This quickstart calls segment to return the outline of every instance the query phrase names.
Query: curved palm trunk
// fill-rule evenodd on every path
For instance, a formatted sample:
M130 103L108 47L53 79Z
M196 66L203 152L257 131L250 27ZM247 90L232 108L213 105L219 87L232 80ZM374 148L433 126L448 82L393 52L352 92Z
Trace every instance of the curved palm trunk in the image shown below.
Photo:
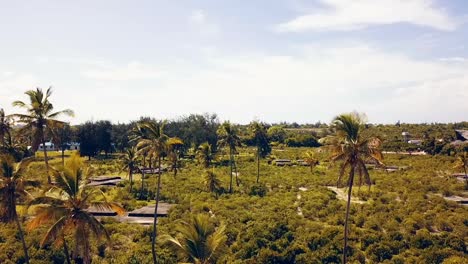
M26 243L24 237L24 236L18 216L17 217L16 215L15 220L19 233L22 244L23 249L25 257L25 260L27 264L29 264L29 257L27 248Z
M45 143L45 138L42 132L42 141L43 147L44 157L46 168L46 172L47 176L48 184L51 184L51 178L49 174L49 168L48 157L46 148Z
M159 155L158 160L158 178L156 194L155 202L156 200L154 215L153 227L152 242L152 251L153 263L156 264L157 262L156 246L157 226L157 216L159 201L160 192L161 176L161 158Z
M260 150L257 146L257 177L256 181L257 185L259 183L260 169Z
M346 264L347 260L347 252L348 232L348 226L349 214L351 198L354 179L354 166L353 166L350 171L349 178L350 176L349 183L347 205L346 209L346 213L344 229L344 237L343 256L343 264Z

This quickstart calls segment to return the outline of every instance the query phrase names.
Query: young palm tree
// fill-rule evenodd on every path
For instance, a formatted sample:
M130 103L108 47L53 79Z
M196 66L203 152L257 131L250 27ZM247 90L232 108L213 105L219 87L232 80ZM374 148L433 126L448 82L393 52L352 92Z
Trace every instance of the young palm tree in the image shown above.
M304 161L306 163L310 166L310 171L312 172L314 167L318 165L319 164L319 160L316 157L316 156L315 152L311 151L307 151L305 154Z
M146 138L142 138L138 141L137 146L139 152L143 152L147 153L152 156L156 157L158 161L158 177L157 184L155 202L156 200L154 215L153 227L152 240L152 252L153 262L156 264L157 262L156 248L155 248L157 233L157 215L160 193L162 167L161 165L162 157L166 152L168 148L167 142L169 138L164 133L164 123L160 122L145 122L140 125L146 130Z
M16 208L18 198L29 196L25 188L30 183L22 178L22 174L32 160L32 158L25 159L15 167L14 157L7 155L2 155L0 158L1 167L0 168L0 220L7 223L14 222L16 223L24 252L26 263L29 263L29 258L26 244Z
M209 168L213 159L214 159L214 154L213 154L211 145L207 142L203 143L198 147L196 154L198 162L205 168Z
M168 149L168 156L171 166L171 170L174 174L174 179L176 176L178 171L179 163L180 148L183 146L183 140L177 137L173 137L168 139L167 143Z
M232 194L232 182L233 166L235 166L234 156L236 152L236 148L241 146L241 141L236 131L229 121L225 121L219 128L217 132L219 138L218 143L220 148L229 147L229 153L230 161L229 159L230 167L230 181L229 190ZM238 186L239 184L237 177L237 168L235 172L236 178L236 182Z
M212 171L207 170L205 173L203 182L205 186L208 191L213 193L218 194L218 193L221 188L221 183L216 174Z
M68 109L54 112L53 104L48 100L52 93L52 89L49 87L44 95L42 89L38 88L35 90L30 90L24 93L29 96L29 104L22 101L17 101L13 102L13 106L17 106L26 109L27 114L14 114L13 116L19 119L19 121L26 125L21 130L21 132L30 132L32 137L32 150L36 151L40 143L42 143L44 152L44 156L48 181L49 185L51 182L51 178L49 174L49 168L47 152L45 146L46 139L45 137L47 129L49 131L58 124L62 122L55 119L61 115L73 116L74 114L72 110Z
M362 184L363 179L370 189L371 182L370 177L367 169L365 165L366 161L371 161L382 165L383 156L380 150L381 141L377 138L366 138L362 136L362 130L364 123L363 117L356 113L344 114L335 117L332 123L336 132L336 136L331 146L331 161L341 161L339 178L337 184L339 188L346 171L349 170L347 183L348 189L348 194L344 230L343 263L347 263L348 222L352 189L356 172L359 177L358 186Z
M56 185L49 190L45 195L34 199L30 202L30 205L36 205L35 210L35 216L28 224L28 229L31 230L45 224L52 224L40 243L43 246L50 242L55 242L56 245L63 244L68 263L69 262L68 251L65 236L71 233L74 237L75 243L74 258L81 257L85 264L91 263L90 246L90 236L92 232L98 239L104 237L109 240L109 235L104 227L88 210L91 207L102 209L114 210L120 215L124 213L124 209L117 204L112 202L107 202L103 193L97 188L87 186L84 177L84 169L79 156L75 154L66 162L65 166L59 170L53 168L52 171ZM94 201L99 196L103 201L99 202Z
M222 256L227 237L224 232L225 228L224 224L217 228L210 222L210 217L203 214L198 215L192 216L191 220L187 222L183 221L177 226L177 230L179 233L177 237L165 236L165 238L170 244L176 248L182 258L186 261L197 264L206 264L217 263L218 259Z
M126 149L125 154L122 160L123 164L123 170L128 170L128 175L130 183L130 193L132 192L133 182L133 172L137 169L138 161L139 158L137 154L137 150L136 147L134 147Z
M257 148L257 177L256 181L257 183L259 182L260 170L260 158L265 158L267 155L271 153L271 147L269 143L266 126L261 123L256 121L255 121L250 124L250 128L253 139Z
M459 155L456 160L455 162L454 169L461 170L463 170L465 175L466 185L468 188L468 176L467 172L468 162L468 157L467 152L463 152L465 153Z

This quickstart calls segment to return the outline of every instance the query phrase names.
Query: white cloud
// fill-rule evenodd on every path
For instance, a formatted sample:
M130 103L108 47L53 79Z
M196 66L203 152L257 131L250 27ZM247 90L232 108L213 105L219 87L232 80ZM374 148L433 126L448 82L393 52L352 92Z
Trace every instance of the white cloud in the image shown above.
M211 21L209 21L205 12L206 11L200 10L195 10L189 15L188 19L188 23L191 28L199 33L207 35L213 35L218 33L219 31L219 26Z
M382 25L400 23L407 23L420 26L430 27L438 30L447 31L452 31L456 29L457 23L443 10L436 7L432 0L329 0L318 0L328 8L315 11L317 12L299 16L287 22L278 25L276 29L281 32L325 31L329 30L342 31L347 31L365 28L374 25Z
M159 68L149 65L144 64L139 62L131 62L126 65L122 67L118 67L114 66L106 65L106 67L102 67L93 69L89 69L81 73L85 76L85 77L98 80L113 81L127 81L132 80L151 79L155 79L161 77L163 71ZM102 63L101 66L105 66Z

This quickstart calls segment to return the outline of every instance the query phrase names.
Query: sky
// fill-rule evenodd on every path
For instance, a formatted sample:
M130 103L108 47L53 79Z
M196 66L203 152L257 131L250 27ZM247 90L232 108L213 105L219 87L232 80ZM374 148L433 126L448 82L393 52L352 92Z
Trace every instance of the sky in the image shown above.
M247 123L254 119L272 123L284 121L304 123L329 122L338 114L353 111L364 112L371 123L394 123L398 121L410 123L468 121L468 1L464 0L194 0L127 0L64 1L60 0L14 1L0 0L0 106L8 113L22 112L11 105L14 100L26 100L25 90L53 87L52 101L56 109L72 108L76 117L66 120L75 123L106 119L115 122L125 122L147 116L163 119L170 119L194 113L217 113L221 120L230 120L236 123Z

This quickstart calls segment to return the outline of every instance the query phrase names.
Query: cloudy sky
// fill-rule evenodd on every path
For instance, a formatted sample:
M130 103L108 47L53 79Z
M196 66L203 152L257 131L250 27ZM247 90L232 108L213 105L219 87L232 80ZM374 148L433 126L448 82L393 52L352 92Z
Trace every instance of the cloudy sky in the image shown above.
M12 1L0 0L0 106L10 113L17 110L10 105L13 100L25 100L24 91L37 87L54 87L53 101L57 109L71 107L76 113L73 124L88 120L109 119L115 122L135 119L143 115L159 118L171 118L192 113L216 112L223 120L246 123L253 119L268 121L329 122L336 114L352 111L365 112L372 123L417 122L448 122L468 120L468 4L466 0L205 0L196 1L150 0Z

